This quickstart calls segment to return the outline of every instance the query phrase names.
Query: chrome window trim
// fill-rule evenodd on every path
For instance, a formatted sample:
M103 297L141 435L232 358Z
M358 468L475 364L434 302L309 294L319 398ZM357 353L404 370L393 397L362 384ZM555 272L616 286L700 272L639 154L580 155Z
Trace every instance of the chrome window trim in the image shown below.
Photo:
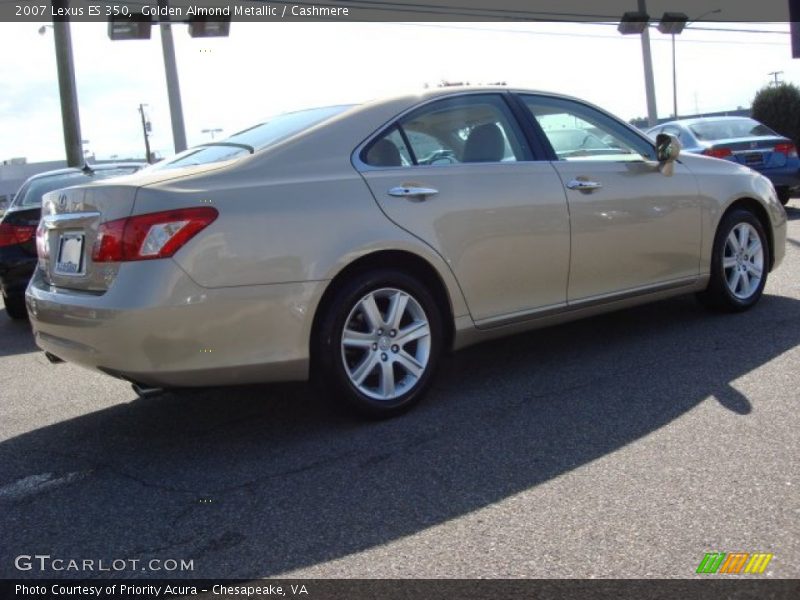
M655 144L645 133L600 107L577 98L551 92L544 92L515 88L506 89L483 89L465 90L436 96L420 102L404 110L377 128L356 146L355 150L351 154L351 164L360 173L373 171L396 170L415 168L446 168L470 163L457 163L450 165L415 165L392 167L384 167L369 165L360 159L360 155L365 148L391 127L397 124L406 115L429 104L441 100L464 96L479 95L515 96L520 99L525 95L531 95L579 103L601 113L637 136L652 147L655 154ZM483 165L501 165L553 162L547 159L534 159L530 160L504 161L481 163L476 163ZM512 112L513 120L524 140L526 136L523 126ZM652 162L643 156L643 162Z
M513 93L512 90L501 89L495 90L483 89L457 92L437 96L427 99L408 108L394 116L391 120L384 123L359 144L351 154L351 163L358 172L436 168L447 168L467 164L494 165L508 165L521 163L538 162L542 161L528 161L524 160L469 163L462 163L427 165L414 165L391 167L369 165L361 160L360 156L364 149L393 126L399 125L399 121L408 114L435 102L464 96L487 95L493 95L502 98ZM525 134L513 111L509 108L512 119L512 123L518 131L517 135L526 143Z

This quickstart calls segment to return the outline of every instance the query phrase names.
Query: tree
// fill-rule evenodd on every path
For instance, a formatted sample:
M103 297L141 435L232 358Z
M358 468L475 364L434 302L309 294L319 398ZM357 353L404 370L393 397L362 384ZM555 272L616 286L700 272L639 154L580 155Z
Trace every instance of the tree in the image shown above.
M757 92L752 105L752 117L766 125L778 133L791 139L796 146L800 146L800 88L793 84L782 82L775 85L768 85Z

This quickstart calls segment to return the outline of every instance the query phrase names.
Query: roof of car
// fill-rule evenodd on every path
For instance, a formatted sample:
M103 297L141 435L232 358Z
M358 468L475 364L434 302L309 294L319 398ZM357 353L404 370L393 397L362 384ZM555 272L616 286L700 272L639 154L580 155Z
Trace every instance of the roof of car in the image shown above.
M440 97L486 92L487 93L501 93L505 92L527 94L533 94L575 100L588 104L585 100L559 93L543 90L528 89L503 85L446 85L441 87L431 87L414 90L399 94L377 97L359 104L354 104L353 108L369 107L370 105L386 103L405 102L416 103L422 100L434 99Z
M710 121L732 121L744 119L750 119L750 117L742 116L710 116L706 117L698 117L683 119L673 120L659 124L649 129L647 131L668 125L679 125L688 126L699 123Z

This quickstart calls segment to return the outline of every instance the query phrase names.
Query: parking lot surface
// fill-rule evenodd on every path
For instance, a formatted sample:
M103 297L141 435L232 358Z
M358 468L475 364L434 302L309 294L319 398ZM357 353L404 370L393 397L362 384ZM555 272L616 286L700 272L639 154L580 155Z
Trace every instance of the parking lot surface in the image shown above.
M688 296L469 348L446 359L428 399L408 416L385 422L361 422L332 410L304 383L196 391L139 401L126 383L67 364L51 365L35 347L27 324L0 320L0 577L267 577L691 577L706 552L767 552L775 555L762 577L800 577L800 199L789 205L790 227L786 261L769 279L764 298L753 311L732 316L709 313ZM65 560L140 561L120 572L41 569L17 570L18 556L39 554ZM165 570L169 560L191 561L193 570Z

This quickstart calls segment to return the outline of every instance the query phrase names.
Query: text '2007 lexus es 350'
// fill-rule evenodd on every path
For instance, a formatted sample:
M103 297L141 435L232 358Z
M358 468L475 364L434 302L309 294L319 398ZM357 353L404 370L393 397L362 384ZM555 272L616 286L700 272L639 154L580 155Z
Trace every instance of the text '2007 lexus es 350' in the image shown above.
M40 262L25 295L37 344L52 356L123 378L142 388L188 387L320 378L335 397L372 416L392 416L412 406L427 390L442 352L495 337L692 291L708 306L737 312L757 303L769 273L784 257L787 218L770 181L747 167L709 157L680 154L679 141L665 135L654 142L619 119L583 101L559 95L503 88L447 88L353 106L337 106L284 114L222 141L194 148L131 176L46 194L37 239Z

